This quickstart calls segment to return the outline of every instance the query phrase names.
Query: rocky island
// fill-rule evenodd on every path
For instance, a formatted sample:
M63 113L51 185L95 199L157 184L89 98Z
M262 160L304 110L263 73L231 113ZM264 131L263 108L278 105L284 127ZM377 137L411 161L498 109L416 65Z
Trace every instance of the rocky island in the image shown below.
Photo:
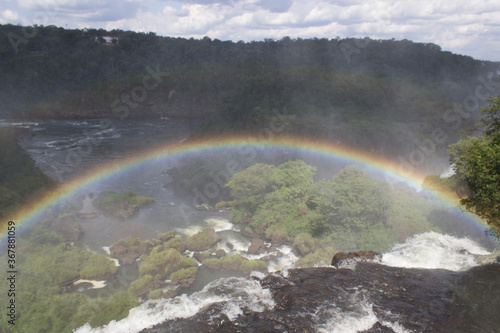
M122 194L110 191L101 192L93 202L94 206L99 209L105 214L121 218L126 218L131 216L139 211L139 209L145 206L156 202L153 197L137 195L133 190L123 191Z

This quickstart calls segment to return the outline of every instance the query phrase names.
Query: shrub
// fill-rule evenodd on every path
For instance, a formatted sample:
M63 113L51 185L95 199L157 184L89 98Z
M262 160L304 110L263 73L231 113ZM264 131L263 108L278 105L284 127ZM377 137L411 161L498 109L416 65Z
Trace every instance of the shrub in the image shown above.
M246 274L248 274L253 271L256 271L267 272L267 265L264 261L258 260L245 260L247 261L242 261L239 270Z
M129 294L133 296L138 296L138 293L150 283L153 281L153 276L148 274L147 274L132 282L128 290Z
M179 281L194 277L195 277L198 271L198 267L191 267L187 268L181 269L175 272L170 275L170 279L172 283L177 284Z
M148 299L159 299L163 297L163 293L161 288L157 289L156 289L149 291L148 295Z

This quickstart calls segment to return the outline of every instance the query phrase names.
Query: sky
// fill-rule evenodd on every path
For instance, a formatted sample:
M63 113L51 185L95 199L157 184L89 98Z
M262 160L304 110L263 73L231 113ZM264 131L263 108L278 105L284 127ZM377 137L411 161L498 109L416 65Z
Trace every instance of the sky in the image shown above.
M207 36L213 39L240 41L262 40L266 38L279 39L286 36L293 38L324 38L369 37L373 39L406 39L416 42L434 43L451 52L470 56L482 60L500 61L500 0L410 0L404 1L382 0L373 1L367 0L190 0L177 1L151 0L0 0L0 24L43 25L54 25L66 28L94 28L130 30L141 32L154 32L158 35L199 39Z

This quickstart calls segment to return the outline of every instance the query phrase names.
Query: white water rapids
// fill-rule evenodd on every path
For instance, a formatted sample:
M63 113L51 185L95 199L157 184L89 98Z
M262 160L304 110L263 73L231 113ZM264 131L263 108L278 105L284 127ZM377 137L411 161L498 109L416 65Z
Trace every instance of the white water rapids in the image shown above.
M129 316L119 321L113 321L107 325L99 328L91 328L88 324L78 329L75 333L129 333L136 332L167 320L178 318L188 318L210 304L226 301L223 311L231 320L241 314L244 309L255 311L264 311L273 307L274 303L269 291L261 287L259 283L249 278L237 278L233 277L219 279L209 284L202 290L189 295L183 295L170 299L154 300L148 301L130 311ZM382 263L389 266L434 269L462 270L478 265L478 258L491 253L478 244L467 238L458 238L433 232L428 232L409 238L405 243L394 246L392 250L383 255ZM346 312L334 307L328 310L331 315L331 319L317 326L318 332L345 333L362 331L371 328L378 320L372 309L373 305L362 298L361 294L352 298L353 310ZM399 333L410 332L397 323L397 318L391 322L381 323Z

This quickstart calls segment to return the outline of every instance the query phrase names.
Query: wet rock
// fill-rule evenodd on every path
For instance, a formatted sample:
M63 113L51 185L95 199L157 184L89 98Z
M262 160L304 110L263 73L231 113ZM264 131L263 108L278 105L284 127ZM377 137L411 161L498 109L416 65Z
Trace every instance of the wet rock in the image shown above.
M271 253L266 255L259 259L263 261L268 261L273 260L277 258L277 255L275 253Z
M159 280L154 280L149 283L137 291L137 296L145 297L150 291L161 288L167 284L163 281Z
M251 244L248 249L247 252L251 254L257 254L265 252L266 248L264 241L258 238L254 238L251 243Z
M211 256L209 252L197 252L193 254L193 258L202 263Z
M110 251L111 257L118 259L121 265L128 265L136 262L136 261L140 256L139 246L141 242L138 237L128 238L122 239L115 243L110 247Z
M372 251L356 251L358 252L353 252L347 253L339 252L334 255L332 259L331 265L335 267L339 267L341 263L351 260L360 261L378 260L381 259L382 255L380 253Z
M163 293L163 298L173 298L177 296L178 294L177 290L175 289L170 289Z
M175 237L175 231L173 230L168 232L159 234L158 235L159 240L164 241L166 241Z
M258 238L258 234L251 229L250 227L247 227L243 229L242 234L246 236L246 237L253 238Z
M226 255L226 251L223 249L219 249L215 252L215 256L218 258L224 257Z
M393 329L384 325L379 322L376 322L370 329L360 332L361 333L396 333Z
M143 241L139 243L138 250L141 255L144 254L148 255L151 251L153 247L154 247L152 243L148 241Z
M201 332L205 333L254 332L317 332L319 326L328 324L335 327L335 320L341 321L350 314L366 316L366 307L378 319L365 333L394 333L387 323L392 323L402 327L405 331L418 332L496 332L498 328L498 314L500 295L499 279L500 273L500 264L494 264L476 267L464 272L456 272L440 269L409 269L385 266L378 263L368 262L359 262L354 270L330 267L321 267L289 270L287 277L274 273L268 275L259 282L263 287L270 290L276 305L271 309L259 312L246 309L232 321L223 313L228 302L217 302L206 307L191 317L167 321L141 332ZM360 310L360 304L365 304L364 309Z

